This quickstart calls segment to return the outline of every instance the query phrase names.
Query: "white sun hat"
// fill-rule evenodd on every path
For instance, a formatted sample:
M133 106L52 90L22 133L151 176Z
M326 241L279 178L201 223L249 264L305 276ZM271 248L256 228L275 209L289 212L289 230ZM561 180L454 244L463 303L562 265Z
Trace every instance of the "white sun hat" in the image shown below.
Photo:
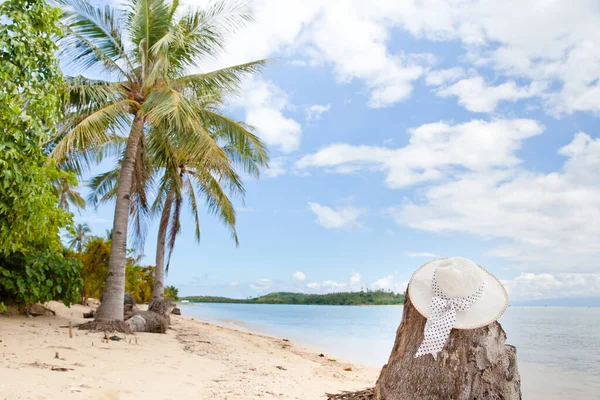
M428 318L425 328L424 341L416 355L435 354L443 348L452 328L459 329L473 329L485 326L498 319L504 312L508 304L508 296L506 290L498 279L488 271L467 258L456 257L433 260L421 266L413 275L409 283L408 294L413 305L424 317Z

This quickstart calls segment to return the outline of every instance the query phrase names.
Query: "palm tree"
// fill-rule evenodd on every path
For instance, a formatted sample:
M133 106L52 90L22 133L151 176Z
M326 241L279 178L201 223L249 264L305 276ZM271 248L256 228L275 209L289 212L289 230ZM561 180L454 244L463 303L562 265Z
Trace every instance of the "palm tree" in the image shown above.
M68 59L75 67L102 69L102 75L111 78L106 80L79 77L69 79L71 107L60 133L61 137L50 155L60 162L68 160L78 168L93 158L91 154L99 151L115 141L125 142L117 185L109 268L103 299L94 324L88 324L86 328L128 330L123 323L123 305L125 281L125 264L131 195L134 187L136 160L141 157L140 146L149 128L168 127L168 140L176 140L194 149L222 169L228 168L230 158L211 137L205 127L224 128L232 135L249 137L247 129L224 116L218 110L204 107L206 98L216 93L232 93L238 90L242 76L257 72L265 64L263 60L204 73L188 74L189 69L221 50L225 35L250 20L238 3L217 2L203 10L182 10L177 0L128 0L125 10L119 11L109 6L96 7L83 0L57 0L65 10L64 27L66 35L60 43L64 59ZM185 140L190 133L194 133L194 140Z
M236 136L232 136L221 130L211 134L214 140L220 144L231 160L231 168L220 170L217 165L212 165L210 159L203 158L201 153L190 152L188 147L179 147L172 141L165 140L160 132L149 132L148 159L157 172L163 174L152 210L156 213L160 212L160 216L156 253L156 263L154 279L153 299L164 298L164 276L169 267L168 261L173 251L180 226L182 203L188 202L195 226L196 241L200 241L200 221L198 205L198 198L203 198L207 204L209 213L218 215L224 224L230 228L234 241L239 245L235 225L235 210L227 194L244 196L245 189L240 178L233 167L238 166L251 176L259 177L260 167L267 166L266 150L259 139L239 141ZM88 201L94 205L115 199L116 177L120 174L118 168L96 176L90 182L91 192ZM139 228L140 215L136 212L137 232L144 231ZM165 254L168 246L169 255L165 269Z
M70 207L68 206L71 204L75 206L79 211L85 208L85 201L81 195L76 189L76 186L74 186L72 181L63 176L62 176L52 182L54 193L58 197L59 201L59 207L64 210L69 211Z
M86 223L83 224L80 223L75 225L73 233L68 233L68 239L70 239L68 243L69 247L80 253L83 251L84 246L87 241L87 236L91 233L91 229L89 227Z
M195 239L200 242L200 222L198 210L198 198L202 197L206 202L209 212L220 217L221 221L229 228L236 245L239 245L236 229L236 216L234 208L226 192L243 196L245 191L242 181L234 169L219 170L198 155L173 146L161 146L162 152L153 156L155 165L164 167L164 174L159 189L159 193L153 207L156 211L162 208L158 231L153 299L164 298L164 275L169 269L169 262L180 228L181 210L183 202L187 199L195 226ZM258 140L250 141L236 142L224 131L213 132L213 138L218 142L223 144L223 149L229 154L233 164L240 166L249 174L258 177L260 168L267 165L266 150ZM168 247L169 252L165 268L165 251Z

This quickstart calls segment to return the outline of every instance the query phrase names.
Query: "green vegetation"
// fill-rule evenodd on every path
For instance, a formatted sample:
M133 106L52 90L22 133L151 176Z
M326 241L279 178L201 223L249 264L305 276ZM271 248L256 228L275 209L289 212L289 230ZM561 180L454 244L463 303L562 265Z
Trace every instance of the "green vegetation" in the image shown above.
M53 0L62 10L50 6L45 0L0 0L0 215L0 311L6 309L5 303L28 304L56 299L68 304L104 296L96 318L109 329L123 330L123 293L128 290L137 302L148 302L152 296L164 296L164 271L181 229L181 209L190 207L197 241L200 237L199 209L201 202L228 227L237 245L236 212L229 196L243 197L245 190L238 168L249 176L258 177L260 169L267 166L267 149L249 126L229 118L225 112L226 100L237 92L244 77L261 71L265 60L190 74L201 61L213 59L223 47L227 35L251 20L243 3L218 1L202 9L192 9L170 0L127 0L123 7L95 6L84 0ZM93 237L87 224L74 225L70 208L84 209L85 201L78 192L76 174L88 173L90 166L111 157L118 163L115 169L92 179L92 203L110 200L116 201L113 228L108 238ZM141 266L127 242L129 225L135 228L134 236L142 246L149 219L161 214L156 266ZM93 71L109 81L83 76L63 77L55 53L74 71ZM177 288L167 287L166 298L177 299ZM69 248L64 248L59 233L64 235Z
M100 299L103 290L110 256L110 242L104 238L96 237L91 237L84 244L84 251L81 253L80 258L83 264L82 276L83 278L82 294L81 295L83 304L86 304L88 298Z
M83 268L81 274L83 281L81 296L84 305L89 297L93 298L100 299L105 286L105 282L109 264L110 254L110 241L105 238L93 236L89 236L82 240L84 249L78 256L83 264ZM151 298L154 281L153 275L154 271L154 266L143 266L139 264L139 258L133 257L133 250L129 250L129 255L126 260L125 291L131 294L134 299L137 303L142 303L149 302Z
M78 183L73 175L59 170L53 160L47 160L42 147L50 138L61 119L60 113L64 84L55 54L56 46L51 37L62 35L57 25L61 12L38 0L9 0L0 4L0 114L0 309L4 303L29 304L57 299L69 304L79 299L81 262L70 252L63 249L59 235L59 229L72 230L72 215L60 207L54 183L61 180L74 187Z
M170 285L172 286L166 286L164 289L164 297L169 300L176 301L180 300L179 299L178 294L178 289L174 286Z
M150 301L152 297L152 291L154 284L154 266L141 266L132 258L128 257L126 264L126 280L125 291L131 294L136 303L146 303Z
M210 296L191 296L179 298L182 300L188 300L192 302L215 303L233 303L256 304L291 304L314 305L401 305L404 301L404 295L380 290L374 291L344 292L325 294L310 294L286 292L277 292L255 298L243 299L234 299L222 297Z
M258 72L265 65L263 60L190 75L190 70L204 61L213 59L223 47L227 35L250 20L243 5L235 1L210 3L205 9L187 8L178 1L158 0L128 0L118 8L107 6L96 7L85 0L56 0L64 9L65 37L59 42L64 59L73 69L97 71L106 80L80 76L67 78L70 103L52 147L51 155L67 168L80 171L82 167L111 155L119 157L117 171L101 175L97 192L100 198L115 198L111 251L103 301L97 313L97 323L86 326L95 329L116 320L110 328L123 329L123 296L126 283L127 243L130 218L140 245L144 242L145 220L165 209L157 246L156 293L163 295L163 270L165 245L171 251L180 228L180 210L185 199L192 211L199 238L196 197L206 201L209 210L234 231L235 213L224 191L238 192L243 186L233 167L241 165L251 173L255 165L266 165L266 152L262 143L247 126L227 117L224 112L225 98L237 92L243 77ZM153 208L147 196L160 178L159 192ZM169 231L169 243L165 244L167 227Z

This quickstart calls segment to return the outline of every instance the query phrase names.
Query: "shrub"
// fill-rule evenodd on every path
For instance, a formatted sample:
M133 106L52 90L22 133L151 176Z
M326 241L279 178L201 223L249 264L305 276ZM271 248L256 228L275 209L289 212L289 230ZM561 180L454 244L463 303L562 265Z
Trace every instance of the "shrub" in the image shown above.
M63 253L49 250L33 251L28 254L14 253L7 257L0 257L0 298L7 299L17 304L31 304L39 302L43 303L52 300L60 300L66 305L79 301L80 292L82 284L81 273L82 263L76 258Z
M178 293L178 289L174 286L170 285L172 286L166 286L164 289L164 298L168 300L174 301L178 301L179 300Z

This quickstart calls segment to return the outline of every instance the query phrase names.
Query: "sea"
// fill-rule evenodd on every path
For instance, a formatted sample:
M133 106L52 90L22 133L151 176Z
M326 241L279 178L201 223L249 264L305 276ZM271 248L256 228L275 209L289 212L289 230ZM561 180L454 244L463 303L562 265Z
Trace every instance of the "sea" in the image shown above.
M507 343L516 346L523 398L536 400L581 399L600 399L600 307L514 307L510 306L499 321L507 334ZM181 305L182 315L224 325L231 325L288 339L327 352L329 356L378 367L383 366L388 360L402 315L402 306L331 306L189 303Z

